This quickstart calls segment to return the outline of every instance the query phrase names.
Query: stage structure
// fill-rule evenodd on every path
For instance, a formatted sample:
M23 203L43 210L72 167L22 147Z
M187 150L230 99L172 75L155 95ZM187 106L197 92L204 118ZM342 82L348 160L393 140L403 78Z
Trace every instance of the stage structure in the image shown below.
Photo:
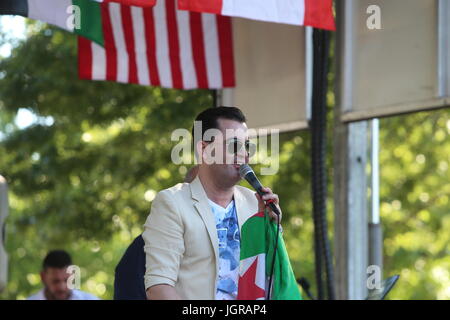
M236 82L236 88L222 90L219 94L218 104L229 106L234 105L239 107L248 115L250 128L257 129L267 129L276 128L283 132L308 128L308 122L311 118L312 70L312 28L256 21L238 18L233 18L233 29Z
M382 241L378 211L377 125L377 118L448 107L450 102L450 0L336 0L335 4L338 26L334 52L336 68L335 86L336 98L334 133L334 197L335 233L334 246L336 299L364 299L367 295L367 266L377 263L382 270ZM322 76L317 70L326 71L327 56L323 56L327 45L324 34L306 27L242 19L232 15L233 26L236 88L219 90L217 103L221 105L235 105L242 108L250 120L249 128L277 128L284 132L308 128L316 124L312 131L313 140L318 128L324 128L324 118L317 118L316 106L323 106L326 95ZM0 240L4 240L3 227L8 210L5 181L0 182ZM47 22L48 15L33 16L31 12L18 11L16 1L4 1L0 14L20 14ZM6 255L0 242L0 289L6 281ZM303 13L310 13L309 19L318 16L315 11L309 11L312 4L318 8L328 0L304 1ZM373 28L369 21L377 14L380 28ZM367 191L370 185L374 196L369 210ZM318 154L323 153L324 136L318 136L321 145L317 149ZM366 165L372 163L371 182L366 174ZM116 4L88 2L100 6L111 6L119 11ZM39 1L44 9L56 0ZM138 9L124 8L125 12L142 12ZM175 1L167 0L167 4L174 8ZM173 11L175 16L187 15ZM41 14L48 10L36 10ZM370 132L372 142L367 141Z
M364 299L367 295L368 265L378 265L382 271L382 241L379 212L378 127L378 118L449 107L450 101L450 0L335 0L337 26L335 47L336 79L335 87L336 99L334 131L334 173L335 232L334 247L337 299ZM248 126L252 128L278 128L283 132L307 128L310 123L313 85L313 54L312 31L307 27L293 29L289 26L234 19L234 26L236 70L236 88L222 90L219 94L218 104L242 106L251 121ZM380 29L371 28L370 21L374 13L379 13ZM369 163L372 171L367 175L366 167ZM369 188L373 196L369 199L366 192Z
M379 217L377 145L378 122L364 120L448 107L450 102L450 2L446 0L337 0L336 5L337 34L336 45L336 99L334 135L335 245L337 299L364 299L367 295L367 269L369 265L378 265L382 271L382 241ZM366 164L371 164L372 170L369 182L366 173ZM374 196L368 202L367 191L369 185ZM379 30L371 25L374 18L379 20ZM372 142L368 142L367 136L372 136ZM371 159L367 153L371 148Z

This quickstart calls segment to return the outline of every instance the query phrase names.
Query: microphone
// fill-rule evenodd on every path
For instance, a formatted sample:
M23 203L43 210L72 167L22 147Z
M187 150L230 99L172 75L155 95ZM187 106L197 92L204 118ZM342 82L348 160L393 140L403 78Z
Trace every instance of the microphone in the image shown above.
M247 164L242 164L239 169L239 173L241 177L242 178L246 180L257 192L261 197L266 194L268 193L264 191L263 192L263 187L262 185L256 176L252 168ZM279 216L281 214L280 213L277 207L273 201L270 200L265 203L271 208L273 212Z

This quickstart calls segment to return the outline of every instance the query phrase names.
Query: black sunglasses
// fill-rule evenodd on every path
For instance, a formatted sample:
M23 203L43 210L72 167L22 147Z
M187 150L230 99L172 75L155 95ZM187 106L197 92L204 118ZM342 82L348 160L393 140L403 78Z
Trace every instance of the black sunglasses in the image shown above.
M244 146L246 151L251 157L256 151L256 144L253 143L248 140L244 142L236 138L235 138L228 140L226 143L228 152L231 154L236 154L241 151Z

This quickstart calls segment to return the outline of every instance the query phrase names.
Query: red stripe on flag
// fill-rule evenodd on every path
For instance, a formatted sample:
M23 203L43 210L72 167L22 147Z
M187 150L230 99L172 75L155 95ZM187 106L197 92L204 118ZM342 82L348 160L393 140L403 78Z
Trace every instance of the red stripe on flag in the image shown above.
M256 213L250 217L260 217L264 218L265 216L265 212L263 211Z
M144 14L145 34L147 46L147 61L149 69L150 84L154 86L160 86L160 81L157 63L156 54L156 44L155 29L154 14L153 9L144 9Z
M147 7L151 7L155 5L156 4L156 0L105 0L105 2L114 2L119 3L125 5L132 6Z
M122 23L126 47L119 49L128 51L129 76L127 80L131 83L138 83L137 54L135 47L135 40L132 20L133 18L131 8L121 6L121 21L113 21L110 12L110 0L106 0L101 4L103 35L104 35L105 61L106 68L105 73L105 80L117 81L119 56L113 33L113 23ZM167 36L169 51L169 65L172 81L172 88L183 89L184 85L182 76L180 43L176 10L176 0L166 0L166 6ZM198 88L209 88L206 52L206 46L202 14L190 12L189 17L191 31L190 38L192 49L192 55ZM235 85L231 18L218 16L216 21L217 27L217 41L219 48L221 74L223 87L229 87ZM149 71L150 84L154 86L161 86L160 71L158 67L156 25L155 12L153 8L143 9L146 47L147 47L146 57ZM85 39L79 39L79 72L80 78L92 79L94 66L94 55L92 44Z
M112 28L111 19L109 12L109 4L105 2L101 4L102 20L104 39L104 45L106 56L106 80L113 81L117 81L117 51L115 45Z
M223 0L178 0L178 8L181 10L186 10L198 12L204 12L208 13L221 14L222 10L223 2Z
M166 0L166 13L168 33L169 49L169 56L171 65L172 83L172 87L182 89L183 85L181 70L180 57L180 46L179 41L178 28L176 16L175 0Z
M198 88L208 88L208 84L206 66L206 62L204 40L202 21L200 13L190 12L190 20L191 38L193 57L197 79Z
M217 24L221 66L222 74L222 87L235 87L235 70L234 61L233 44L232 29L231 18L219 15L216 16Z
M79 78L91 80L92 78L92 52L91 41L79 36L78 37L78 68Z
M128 82L138 84L136 55L134 34L132 20L131 7L123 5L121 7L121 14L122 24L124 32L124 36L128 55L129 59L128 58L129 66L129 77Z
M311 26L317 28L330 30L334 31L336 28L333 13L333 0L305 0L305 14L304 25Z

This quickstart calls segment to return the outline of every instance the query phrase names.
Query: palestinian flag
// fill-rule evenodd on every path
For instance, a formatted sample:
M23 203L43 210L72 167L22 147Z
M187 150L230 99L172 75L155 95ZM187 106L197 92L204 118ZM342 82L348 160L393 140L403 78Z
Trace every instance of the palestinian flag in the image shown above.
M179 10L187 10L199 12L206 12L228 16L239 17L270 22L281 23L303 26L311 26L317 28L331 30L335 30L335 25L333 13L333 0L229 0L178 0Z
M238 300L260 300L267 299L269 280L272 264L277 229L276 224L270 221L266 214L262 213L257 213L246 221L241 229L240 267L238 287ZM272 281L271 295L270 300L301 300L302 298L296 282L296 279L292 269L282 236L279 234L278 245L276 252L274 271Z

